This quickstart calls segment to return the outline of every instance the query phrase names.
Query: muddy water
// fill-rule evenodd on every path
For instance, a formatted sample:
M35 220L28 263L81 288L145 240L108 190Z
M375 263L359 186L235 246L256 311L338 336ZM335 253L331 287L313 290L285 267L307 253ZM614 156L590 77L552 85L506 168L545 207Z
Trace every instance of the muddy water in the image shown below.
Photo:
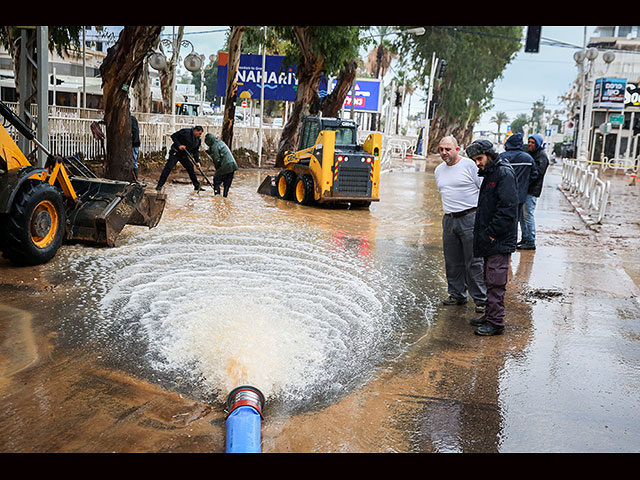
M404 344L420 334L431 318L432 299L424 282L438 285L437 258L432 265L412 261L413 249L405 244L425 235L433 222L414 197L426 195L425 188L415 189L415 175L397 176L393 181L412 185L388 185L390 192L401 192L390 203L395 209L308 208L255 194L261 173L239 173L232 195L226 199L206 193L194 194L185 185L170 185L168 193L171 204L159 227L147 232L131 228L120 238L119 247L110 250L69 247L58 258L72 273L80 308L66 322L71 330L83 316L83 333L104 347L113 362L132 351L143 352L144 367L164 379L179 378L194 388L203 400L220 402L233 387L247 383L259 387L270 401L277 400L299 410L330 403L361 385L388 358L402 354ZM415 270L420 269L420 285L410 283Z
M265 173L242 171L236 176L229 199L193 193L189 184L168 184L169 205L158 228L127 227L112 250L66 245L50 264L21 270L2 263L0 347L0 443L2 451L150 451L221 452L224 447L224 398L232 388L246 383L257 387L268 397L262 431L264 452L458 452L598 450L627 451L638 436L628 431L617 437L626 420L638 425L638 399L624 393L608 396L616 381L634 389L638 347L634 323L623 337L632 356L608 365L604 352L621 348L619 341L602 348L603 354L578 367L571 359L590 351L593 338L578 335L585 327L573 323L573 312L589 315L589 285L604 274L596 265L603 259L564 249L576 239L565 236L568 230L582 242L583 225L550 188L539 209L552 211L541 221L545 239L539 251L514 254L507 303L510 324L504 337L475 338L468 322L474 306L443 308L439 300L446 291L441 250L441 203L431 173L399 172L382 175L381 201L364 210L303 207L255 193ZM617 292L616 268L608 270L611 293L595 297L601 315L624 324L637 315L638 306ZM586 381L576 389L562 389L586 369L611 372L607 383ZM608 418L610 408L597 408L606 402L626 408L627 419ZM582 416L573 412L585 392L592 394ZM609 430L599 425L606 417Z

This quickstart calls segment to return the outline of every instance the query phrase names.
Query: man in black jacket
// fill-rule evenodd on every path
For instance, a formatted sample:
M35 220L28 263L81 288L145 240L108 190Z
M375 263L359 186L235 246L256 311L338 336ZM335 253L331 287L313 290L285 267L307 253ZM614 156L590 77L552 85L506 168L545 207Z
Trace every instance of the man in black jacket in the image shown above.
M200 138L204 129L200 126L196 126L192 128L185 128L178 131L171 135L173 143L170 149L168 159L162 172L155 190L161 191L168 177L175 165L179 162L184 166L194 186L194 191L204 191L196 175L193 164L186 154L191 154L197 166L200 167L199 156L199 150L201 143Z
M549 164L549 160L544 149L544 144L542 136L537 133L528 137L528 149L529 153L533 158L538 170L539 175L535 181L530 184L523 208L522 215L520 221L521 235L521 242L518 243L517 248L521 250L535 250L536 231L534 214L538 198L540 197L543 185L543 181Z
M504 298L508 276L510 257L516 248L518 212L518 191L515 171L508 161L498 157L491 142L486 140L476 140L466 148L466 155L474 160L479 169L478 173L483 179L479 195L475 221L473 247L475 256L484 258L484 274L487 291L487 302L484 316L472 319L471 324L478 327L474 332L479 335L494 335L503 333L505 323Z
M518 198L519 207L518 208L518 222L522 218L524 205L527 195L530 186L536 182L539 176L537 167L533 157L524 151L523 137L521 133L514 133L505 141L505 151L499 155L499 159L505 159L510 163L514 170L517 178Z
M134 179L137 183L138 179L138 159L140 148L141 143L139 131L139 124L137 118L132 115L130 116L132 128L132 143L133 163L133 167Z

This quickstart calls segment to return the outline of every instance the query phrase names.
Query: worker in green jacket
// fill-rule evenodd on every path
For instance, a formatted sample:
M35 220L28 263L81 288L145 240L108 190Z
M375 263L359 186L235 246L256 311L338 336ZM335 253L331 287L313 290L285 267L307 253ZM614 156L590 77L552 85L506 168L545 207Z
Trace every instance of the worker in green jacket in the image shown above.
M234 172L238 170L238 166L230 150L226 144L211 133L205 134L205 143L208 147L206 151L213 161L216 172L213 178L214 190L215 195L220 195L220 186L223 185L223 196L227 197L234 176Z

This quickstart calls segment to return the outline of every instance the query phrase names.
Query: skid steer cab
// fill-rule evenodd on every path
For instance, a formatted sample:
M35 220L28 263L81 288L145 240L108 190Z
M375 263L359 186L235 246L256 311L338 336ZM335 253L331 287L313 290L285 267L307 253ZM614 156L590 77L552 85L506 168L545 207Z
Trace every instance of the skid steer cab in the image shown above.
M380 133L370 134L362 146L357 144L357 125L353 120L312 116L303 117L298 150L294 152L287 152L284 161L285 167L276 177L268 176L258 189L259 193L270 195L286 200L292 200L301 205L347 203L354 207L369 207L371 203L379 200L380 156L382 137Z
M36 139L32 130L0 100L0 115L48 155L45 168L34 167L15 143L4 125L0 125L0 248L3 257L18 265L35 265L45 263L55 256L63 242L78 242L96 246L114 246L116 238L126 224L154 227L160 221L166 202L166 195L155 192L146 192L143 184L100 179L78 159L54 156Z

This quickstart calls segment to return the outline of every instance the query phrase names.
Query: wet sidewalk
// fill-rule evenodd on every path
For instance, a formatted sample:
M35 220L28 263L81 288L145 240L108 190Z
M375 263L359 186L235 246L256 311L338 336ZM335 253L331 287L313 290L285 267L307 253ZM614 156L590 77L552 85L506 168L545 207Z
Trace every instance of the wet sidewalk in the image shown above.
M500 380L501 402L504 406L504 428L500 451L615 452L636 452L640 450L640 322L639 270L640 259L638 186L631 186L623 175L603 177L611 181L609 204L599 233L589 229L558 188L561 181L561 164L555 164L549 170L535 214L537 226L537 250L513 254L512 280L508 288L511 299L506 309L514 311L530 308L530 324L525 326L527 340L522 352L505 362Z

